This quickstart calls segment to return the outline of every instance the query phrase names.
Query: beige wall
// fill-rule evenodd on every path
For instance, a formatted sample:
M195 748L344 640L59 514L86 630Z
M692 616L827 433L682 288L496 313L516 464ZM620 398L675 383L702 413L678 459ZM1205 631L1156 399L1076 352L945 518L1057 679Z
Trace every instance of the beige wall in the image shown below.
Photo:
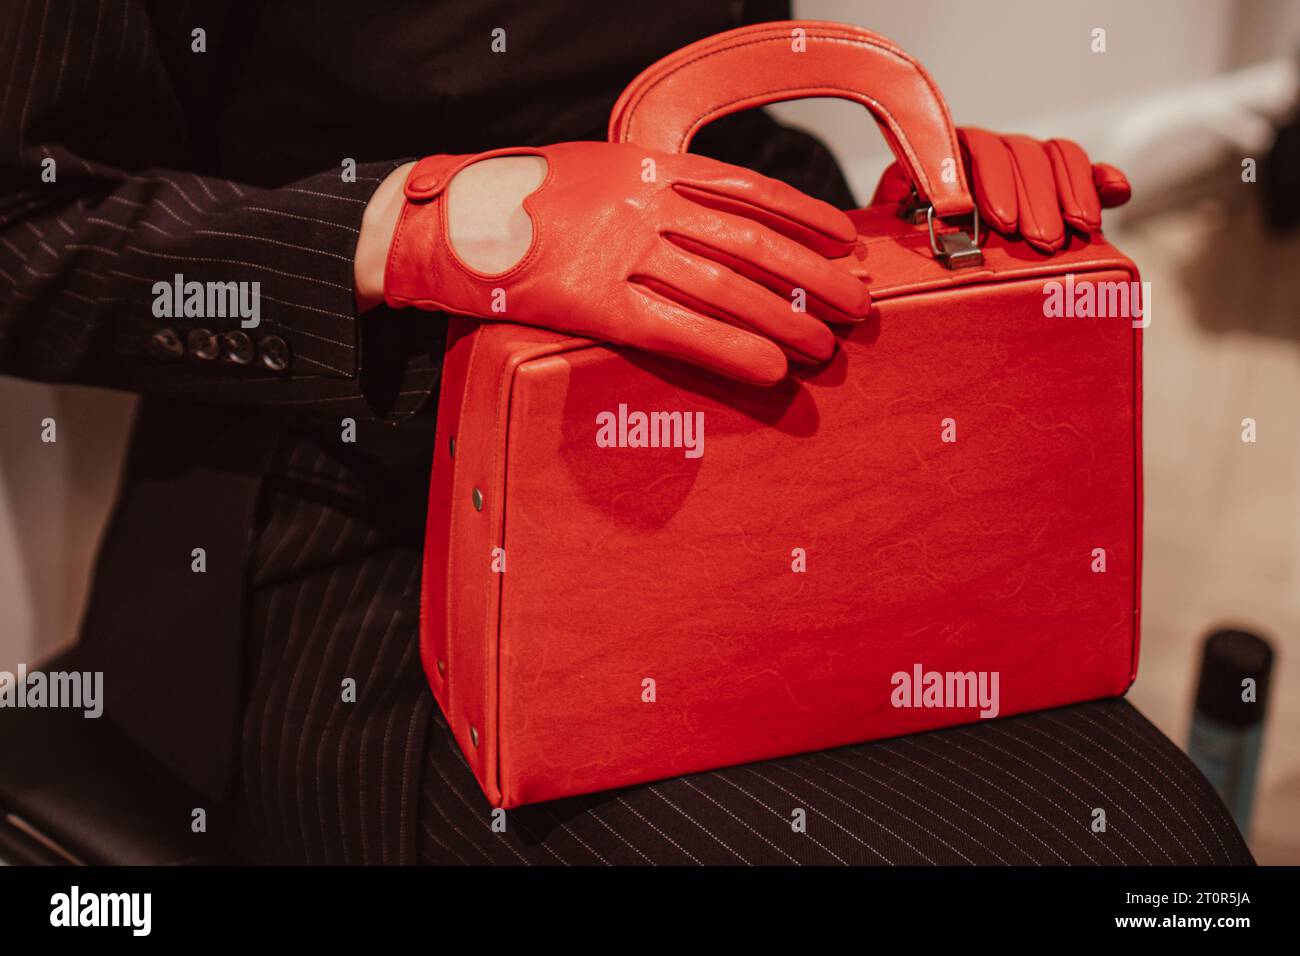
M1181 86L1262 60L1293 53L1300 44L1300 4L1290 0L1091 0L1086 4L1048 0L801 0L795 0L796 16L855 23L891 38L927 66L947 99L956 124L1070 136L1096 150L1105 132L1081 128L1072 118L1064 129L1058 120ZM889 156L876 128L859 107L832 99L777 107L783 116L818 133L837 153L863 203ZM1107 53L1095 54L1090 51L1091 31L1097 26L1107 30Z
M20 662L33 662L76 635L97 543L114 495L135 399L131 396L87 388L55 387L0 378L0 519L0 669L8 669ZM42 420L54 418L56 442L42 442Z

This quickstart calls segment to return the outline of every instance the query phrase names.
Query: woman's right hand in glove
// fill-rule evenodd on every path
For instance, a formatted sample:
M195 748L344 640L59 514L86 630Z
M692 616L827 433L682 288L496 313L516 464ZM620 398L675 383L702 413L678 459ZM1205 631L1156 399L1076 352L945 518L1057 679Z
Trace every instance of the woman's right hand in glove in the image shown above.
M387 200L397 212L382 285L383 300L396 307L409 306L534 325L664 354L752 383L775 384L787 374L787 358L816 363L831 357L836 341L827 324L861 321L871 309L865 285L828 260L848 254L857 236L846 214L785 184L741 168L691 154L664 154L625 144L574 142L543 147L500 150L475 156L431 156L410 167L400 195ZM520 159L531 156L539 182L514 209L492 210L493 163L499 163L507 180L519 181ZM502 248L515 247L505 262L490 253L493 217ZM474 267L469 259L494 263L489 273ZM358 267L358 300L363 298Z

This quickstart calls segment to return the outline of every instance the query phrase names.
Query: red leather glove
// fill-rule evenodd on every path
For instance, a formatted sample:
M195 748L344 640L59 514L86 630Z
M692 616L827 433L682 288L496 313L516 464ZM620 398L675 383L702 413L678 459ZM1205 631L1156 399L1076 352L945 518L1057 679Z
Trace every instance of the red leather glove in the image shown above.
M404 204L389 251L383 290L387 303L525 323L644 349L705 366L741 380L771 385L787 374L787 358L822 362L834 352L835 338L826 324L861 320L870 311L870 296L862 283L828 261L851 250L856 231L845 214L778 181L697 155L660 153L625 144L574 142L541 147L498 150L474 156L432 156L418 162L407 177ZM516 265L499 275L484 275L462 263L447 240L445 186L460 169L480 159L504 155L538 155L548 161L545 181L522 203L533 223L532 247ZM796 288L806 291L806 312L794 309L791 296ZM655 161L653 182L642 179L647 157Z
M1055 139L1043 142L1025 136L996 134L977 128L962 128L958 131L980 216L987 224L1001 233L1019 233L1032 247L1049 254L1064 246L1067 225L1087 235L1101 230L1101 209L1120 206L1130 199L1131 187L1121 171L1106 164L1091 164L1085 152L1071 140ZM911 184L895 162L884 173L871 204L900 202L910 196Z

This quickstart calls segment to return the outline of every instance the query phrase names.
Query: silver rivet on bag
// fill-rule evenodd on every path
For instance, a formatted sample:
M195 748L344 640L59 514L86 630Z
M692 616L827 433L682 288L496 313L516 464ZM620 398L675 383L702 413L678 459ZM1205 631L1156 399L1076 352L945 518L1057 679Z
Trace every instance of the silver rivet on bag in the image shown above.
M472 500L476 510L481 511L483 507L483 496L481 492L478 488L474 488L472 494Z
M470 730L471 740L474 747L477 747L479 742L479 737L477 729L471 724Z
M445 676L446 668L445 661L441 660L437 660L437 668L440 676Z

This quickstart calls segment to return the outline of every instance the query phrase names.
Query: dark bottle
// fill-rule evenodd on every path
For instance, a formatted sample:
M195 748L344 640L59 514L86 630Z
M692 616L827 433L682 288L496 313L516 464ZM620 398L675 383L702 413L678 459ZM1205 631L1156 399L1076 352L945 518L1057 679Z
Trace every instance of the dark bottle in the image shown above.
M1213 632L1204 642L1201 668L1187 754L1211 782L1227 806L1243 836L1248 834L1257 774L1273 655L1269 642L1247 631L1226 629Z

